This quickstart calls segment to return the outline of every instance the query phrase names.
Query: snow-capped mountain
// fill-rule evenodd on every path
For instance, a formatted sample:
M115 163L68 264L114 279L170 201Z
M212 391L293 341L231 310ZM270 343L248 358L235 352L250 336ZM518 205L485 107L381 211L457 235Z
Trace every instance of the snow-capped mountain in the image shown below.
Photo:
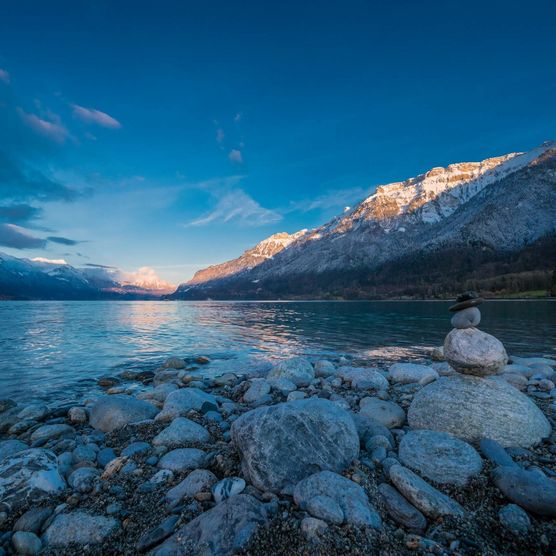
M42 258L30 259L14 257L0 252L0 298L65 299L96 299L154 297L169 293L175 288L157 278L153 271L146 266L135 273L124 273L118 269L99 267L76 268L61 260L50 260Z
M332 289L345 290L347 283L357 290L361 283L380 285L376 276L382 275L382 282L395 281L399 275L407 275L429 258L438 256L439 252L458 250L464 258L488 252L492 260L507 257L546 236L556 232L556 143L548 142L526 153L513 153L481 161L452 164L445 168L434 168L423 174L403 181L377 187L375 193L348 211L317 228L302 234L271 258L235 271L234 261L200 271L188 284L180 286L173 297L271 297L280 291L282 295L312 295L311 289L324 293Z

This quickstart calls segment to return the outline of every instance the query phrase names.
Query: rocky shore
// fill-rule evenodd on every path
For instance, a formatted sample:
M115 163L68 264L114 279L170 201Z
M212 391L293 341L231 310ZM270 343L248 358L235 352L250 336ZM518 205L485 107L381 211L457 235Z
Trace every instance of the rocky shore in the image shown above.
M556 359L508 356L501 342L478 329L480 299L469 293L459 299L444 346L430 350L429 359L384 365L380 361L347 359L309 361L300 357L285 358L266 372L246 372L239 368L214 378L206 378L212 362L203 355L193 359L169 358L154 372L127 372L98 381L106 393L65 406L0 400L0 555L147 554L153 555L300 554L555 554L556 548Z

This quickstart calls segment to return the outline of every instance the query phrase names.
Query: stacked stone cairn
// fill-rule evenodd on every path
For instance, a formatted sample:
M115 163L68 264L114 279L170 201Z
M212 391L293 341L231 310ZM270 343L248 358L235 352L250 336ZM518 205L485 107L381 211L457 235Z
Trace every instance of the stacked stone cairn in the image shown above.
M508 356L503 345L497 338L478 329L481 317L478 306L485 301L474 292L466 292L457 298L457 303L448 309L454 313L451 322L454 327L444 339L444 358L456 372L452 375L444 377L428 385L416 394L409 409L408 420L412 428L447 432L467 441L477 443L484 439L492 439L506 447L529 447L536 444L551 434L551 426L541 410L530 399L497 375L502 373L508 361Z

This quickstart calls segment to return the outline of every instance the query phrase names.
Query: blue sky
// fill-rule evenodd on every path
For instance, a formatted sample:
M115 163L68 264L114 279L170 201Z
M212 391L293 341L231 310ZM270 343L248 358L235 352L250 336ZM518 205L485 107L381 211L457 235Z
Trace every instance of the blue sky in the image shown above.
M524 150L556 137L556 36L554 32L556 8L553 2L358 2L214 2L4 1L0 23L0 250L19 256L63 259L75 265L96 264L114 265L129 271L148 265L165 280L178 284L199 268L231 258L271 233L314 227L372 192L378 184L404 179L436 166Z

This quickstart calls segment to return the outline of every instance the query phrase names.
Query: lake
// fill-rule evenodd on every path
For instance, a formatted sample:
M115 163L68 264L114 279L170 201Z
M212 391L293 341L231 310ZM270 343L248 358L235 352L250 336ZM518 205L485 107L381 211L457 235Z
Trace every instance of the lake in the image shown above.
M225 302L15 301L0 303L0 396L28 400L38 397L53 400L75 399L94 388L96 378L128 369L154 369L169 356L192 357L207 354L213 361L204 372L211 373L238 370L289 355L334 357L345 355L361 360L377 359L381 362L423 357L426 348L441 344L450 327L449 302L425 301L344 302ZM483 319L480 327L503 341L510 354L556 356L556 303L548 301L490 301L481 306Z

